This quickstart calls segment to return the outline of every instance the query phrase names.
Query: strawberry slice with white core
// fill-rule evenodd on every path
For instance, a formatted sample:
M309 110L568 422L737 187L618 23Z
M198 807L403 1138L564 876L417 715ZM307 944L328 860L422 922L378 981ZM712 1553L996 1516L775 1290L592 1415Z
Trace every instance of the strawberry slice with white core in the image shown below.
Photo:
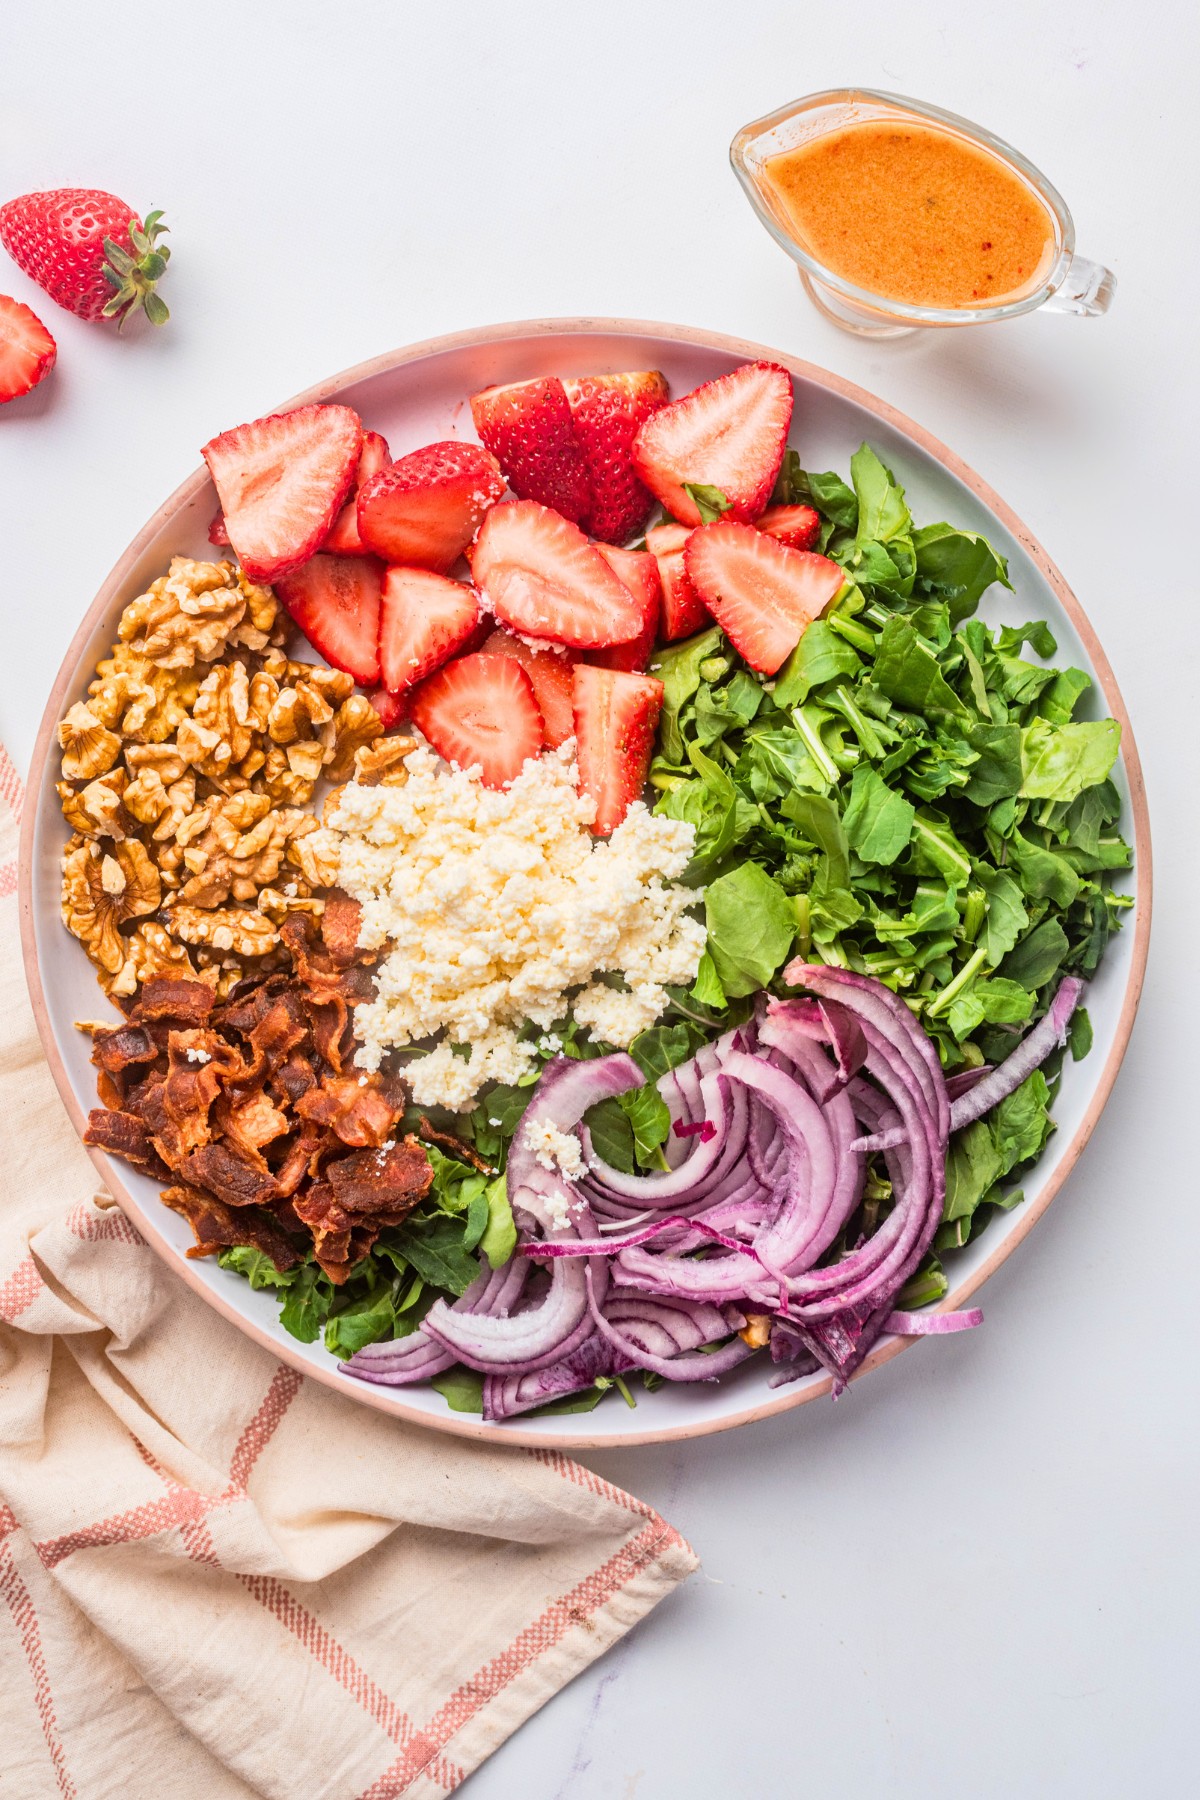
M768 504L786 446L793 405L791 378L786 369L767 362L747 363L657 410L640 428L633 442L632 459L637 474L676 521L695 526L702 522L697 504L685 490L685 484L716 487L726 499L734 519L753 520Z
M669 390L665 377L657 370L568 378L563 383L575 435L583 455L591 497L584 523L594 538L622 546L644 526L653 504L653 497L636 473L632 459L633 438L646 419L666 403Z
M597 666L626 671L645 671L657 641L662 597L662 586L655 557L648 551L637 552L600 543L598 550L637 600L642 610L643 625L637 637L625 643L589 652L587 659Z
M496 458L478 445L448 439L422 447L376 473L363 486L357 497L357 526L364 544L391 564L421 567L445 574L471 542L485 514L506 489Z
M655 557L661 584L661 635L665 641L672 642L692 635L711 624L711 616L696 591L686 572L684 550L692 529L674 523L650 528L646 535L647 548Z
M499 620L519 634L574 648L596 648L632 640L642 629L642 614L638 602L579 528L552 510L532 501L516 501L493 507L486 516L470 558L473 576Z
M563 382L555 376L489 388L471 397L472 418L481 441L498 460L511 489L518 497L533 500L554 509L575 523L585 522L591 506L592 492L583 448L577 435Z
M375 559L319 554L275 581L275 593L298 628L330 665L351 674L364 687L376 686L380 680L379 643L382 567Z
M578 663L574 672L574 710L580 790L596 800L596 812L590 828L596 836L608 836L622 822L631 804L641 797L646 783L664 694L662 682L650 676Z
M798 642L808 624L821 614L843 585L845 576L838 564L818 554L790 549L753 527L723 519L692 532L684 552L687 573L696 590L731 642L751 667L769 676L777 671Z
M357 521L357 495L368 480L382 469L390 466L392 461L386 440L378 433L365 431L353 491L339 514L323 547L327 552L335 554L370 554L359 533Z
M480 647L483 654L509 656L519 663L529 676L543 723L543 744L548 749L556 748L574 734L572 670L577 659L573 653L547 646L537 649L503 628L492 631Z
M819 537L821 521L818 513L811 507L801 504L771 506L754 521L758 529L773 537L791 549L810 550Z
M468 642L480 619L478 595L472 587L427 570L395 567L386 570L382 585L379 643L380 668L384 687L393 694L401 694L442 665Z
M341 405L310 405L238 426L210 440L202 452L219 495L226 532L250 579L270 583L308 559L325 541L354 481L363 436L358 414Z
M520 773L526 761L540 754L543 738L543 723L529 675L513 657L476 653L453 660L432 675L411 694L410 717L437 753L463 770L478 766L483 784L494 789L506 786Z
M216 512L209 524L207 535L209 543L218 547L230 547L230 541L222 512Z
M9 296L0 296L0 404L18 398L31 391L50 373L56 361L57 349L55 340L31 308Z
M408 717L408 695L394 695L381 687L370 692L367 697L372 707L379 717L386 731L392 731L398 726L406 722Z

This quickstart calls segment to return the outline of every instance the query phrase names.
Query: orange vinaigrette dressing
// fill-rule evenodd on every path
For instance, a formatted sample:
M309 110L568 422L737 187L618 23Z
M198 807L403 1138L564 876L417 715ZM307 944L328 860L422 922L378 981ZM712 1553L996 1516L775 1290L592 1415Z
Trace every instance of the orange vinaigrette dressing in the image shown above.
M787 220L799 245L830 270L868 292L916 305L950 308L999 304L1029 290L1046 274L1054 249L1054 224L1049 210L1010 166L980 146L915 120L888 119L854 122L766 160L760 178Z

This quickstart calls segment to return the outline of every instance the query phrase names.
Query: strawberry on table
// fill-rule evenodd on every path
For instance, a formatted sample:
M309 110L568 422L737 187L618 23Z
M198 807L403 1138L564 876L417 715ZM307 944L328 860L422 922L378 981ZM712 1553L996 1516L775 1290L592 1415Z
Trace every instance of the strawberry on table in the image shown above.
M429 570L395 567L386 570L382 584L379 632L379 657L383 686L395 695L412 687L444 663L468 642L480 619L480 605L474 588Z
M714 487L725 497L733 518L751 521L767 506L786 447L793 403L791 379L786 369L774 363L747 363L655 411L640 428L633 442L632 459L636 472L676 521L695 526L702 522L700 510L685 485Z
M0 404L20 397L29 392L49 375L55 363L57 351L53 337L29 307L11 297L0 295Z
M329 664L350 674L367 689L380 683L379 645L381 604L382 567L375 559L319 554L275 580L275 593L298 628Z
M312 556L325 541L353 483L361 448L362 432L358 414L342 405L310 405L243 424L212 439L202 450L220 499L226 532L251 580L271 583Z
M599 552L638 601L642 611L642 628L637 636L627 642L589 652L586 659L597 666L626 671L645 671L657 641L662 601L662 586L655 557L648 551L637 552L600 543Z
M642 611L637 600L579 528L552 510L533 501L515 501L492 507L486 516L471 556L472 575L500 621L520 634L575 648L597 648L634 639L642 628Z
M387 441L378 433L364 432L355 480L349 497L335 521L323 548L332 554L363 555L371 553L363 542L358 529L357 516L357 495L371 477L392 463Z
M482 784L495 788L505 787L520 773L526 761L540 754L543 738L543 723L529 674L511 656L473 653L446 664L413 691L409 715L433 748L444 758L464 769L479 766Z
M591 828L595 835L607 836L622 822L630 805L641 796L646 783L664 691L662 682L650 676L578 663L574 672L574 713L580 788L596 800L596 812Z
M647 549L655 558L661 585L661 637L670 642L689 637L711 623L711 616L694 587L686 571L684 552L692 528L672 523L652 527L646 534Z
M480 647L483 654L510 656L522 666L529 676L543 723L543 741L546 748L555 749L574 734L572 670L577 659L571 652L548 646L537 649L507 630L500 628L491 632Z
M632 442L643 422L668 401L668 384L660 371L652 370L563 379L575 435L583 454L591 496L584 524L594 537L620 546L643 528L653 504L653 496L638 477L632 461Z
M161 211L147 214L144 223L135 211L117 197L102 190L67 188L25 194L0 207L0 241L18 266L63 307L82 319L117 318L121 323L139 308L153 324L164 324L170 313L155 288L168 263L170 249L156 241L164 229Z
M813 508L802 504L771 506L754 521L759 529L791 548L808 551L816 542L820 532L820 517Z
M755 670L770 675L777 671L803 635L806 626L821 613L839 591L845 579L840 565L816 553L790 549L756 528L726 519L697 529L689 537L684 554L687 573L698 594L741 655Z
M362 486L357 499L357 527L364 545L390 563L426 568L446 574L470 543L486 513L504 491L505 484L495 457L480 446L448 439L422 447L376 473Z
M575 523L586 521L592 496L584 450L578 438L563 382L554 376L489 388L473 396L470 405L475 426L483 444L496 457L512 491L519 497L551 507Z

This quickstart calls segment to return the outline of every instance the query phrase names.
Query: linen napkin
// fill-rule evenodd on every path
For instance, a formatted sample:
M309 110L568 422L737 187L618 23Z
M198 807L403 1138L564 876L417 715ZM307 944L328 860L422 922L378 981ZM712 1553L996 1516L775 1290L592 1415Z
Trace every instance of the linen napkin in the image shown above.
M0 1180L0 1786L4 1800L286 1800L431 1800L452 1790L526 1717L631 1627L697 1565L688 1544L650 1508L559 1453L470 1444L391 1420L298 1374L243 1337L176 1279L102 1190L60 1102L41 1054L20 964L15 842L21 783L0 749L0 1083L5 1131Z

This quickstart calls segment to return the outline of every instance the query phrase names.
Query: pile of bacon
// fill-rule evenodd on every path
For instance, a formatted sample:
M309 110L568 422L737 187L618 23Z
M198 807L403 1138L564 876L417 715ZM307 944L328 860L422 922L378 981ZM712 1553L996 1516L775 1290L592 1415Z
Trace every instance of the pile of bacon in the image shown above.
M305 913L290 913L279 930L292 969L243 980L224 1001L200 980L148 979L129 1007L125 1024L92 1030L101 1108L91 1112L84 1142L120 1156L165 1186L161 1199L190 1222L197 1241L189 1256L208 1256L227 1246L248 1245L263 1251L282 1272L311 1256L332 1281L341 1284L385 1228L402 1223L430 1187L433 1169L416 1136L392 1137L409 1101L406 1086L396 1075L355 1073L352 1008L372 994L372 976L357 948L359 905L343 896L328 899L319 925Z

